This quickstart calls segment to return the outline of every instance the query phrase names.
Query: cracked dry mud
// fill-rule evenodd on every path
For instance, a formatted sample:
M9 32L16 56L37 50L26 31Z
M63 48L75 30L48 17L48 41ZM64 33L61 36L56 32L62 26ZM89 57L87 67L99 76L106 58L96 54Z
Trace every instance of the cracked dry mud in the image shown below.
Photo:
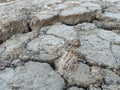
M0 0L0 90L120 90L120 0Z

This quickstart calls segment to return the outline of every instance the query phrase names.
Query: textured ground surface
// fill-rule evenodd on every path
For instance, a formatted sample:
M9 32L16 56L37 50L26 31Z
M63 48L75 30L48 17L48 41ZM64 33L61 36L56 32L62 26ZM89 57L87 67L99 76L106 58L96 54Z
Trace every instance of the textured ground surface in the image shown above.
M120 0L0 0L0 90L120 90Z

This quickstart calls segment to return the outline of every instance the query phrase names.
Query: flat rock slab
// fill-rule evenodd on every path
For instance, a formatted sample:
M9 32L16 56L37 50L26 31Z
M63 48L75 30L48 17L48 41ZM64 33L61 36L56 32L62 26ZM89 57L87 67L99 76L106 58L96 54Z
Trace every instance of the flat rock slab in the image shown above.
M85 87L90 85L96 83L96 79L93 77L92 76L90 71L90 67L82 63L79 63L78 67L74 72L72 75L67 74L64 76L67 81L70 85L76 85ZM67 72L66 71L66 73L67 73Z
M0 71L1 75L0 73L0 83L3 83L1 84L0 85L0 89L3 90L3 89L6 90L12 90L18 88L16 89L25 90L34 90L32 89L37 90L62 90L65 84L63 79L62 79L60 75L53 71L51 67L47 64L45 63L29 62L24 65L26 66L21 66L19 67L14 70L11 68L7 68L3 71ZM9 76L8 74L9 72Z
M63 25L56 25L50 28L46 33L46 34L55 35L57 37L63 38L65 40L70 40L78 38L77 37L76 31L75 30L73 26L69 26L65 25L61 24Z
M120 36L117 34L111 31L108 31L99 29L95 29L87 31L87 34L84 30L83 32L84 28L83 27L85 27L84 24L81 24L81 27L83 28L79 28L79 30L78 28L80 39L81 37L82 45L79 49L80 52L86 55L86 58L87 62L91 63L89 64L94 64L106 66L113 67L119 65L119 59L116 59L120 57L119 56L118 57L116 53L115 55L117 56L114 56L114 54L115 52L118 53L116 52L120 53L117 50L115 51L115 48L113 51L112 47L119 44ZM88 25L87 23L86 26Z
M83 42L83 46L81 48L82 54L83 52L86 56L86 59L89 63L96 64L100 65L113 67L116 63L117 64L115 59L110 51L110 47L109 49L110 45L111 44L107 41L103 40L99 38L95 35L89 35L91 36L86 36L83 40L82 38Z
M83 7L72 7L67 9L66 9L61 12L59 16L59 20L64 23L70 25L74 25L78 23L88 21L88 22L92 21L95 17L93 12L88 10L87 8Z
M44 10L44 11L33 14L30 18L30 22L29 27L30 25L31 30L38 30L44 26L52 25L53 23L57 22L57 18L58 12L57 11L55 12L54 10L54 12L51 10L52 11L48 10Z

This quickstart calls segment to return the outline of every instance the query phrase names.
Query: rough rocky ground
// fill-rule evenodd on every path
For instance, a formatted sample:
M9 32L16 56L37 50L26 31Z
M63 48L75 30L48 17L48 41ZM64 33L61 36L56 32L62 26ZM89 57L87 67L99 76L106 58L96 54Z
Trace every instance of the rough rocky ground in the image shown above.
M120 0L0 0L0 90L120 90Z

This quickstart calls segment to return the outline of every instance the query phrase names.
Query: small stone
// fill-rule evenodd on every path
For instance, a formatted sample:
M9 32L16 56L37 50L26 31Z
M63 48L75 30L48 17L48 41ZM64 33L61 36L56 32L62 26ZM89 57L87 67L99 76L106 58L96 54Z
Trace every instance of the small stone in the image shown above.
M24 62L19 59L16 59L12 61L11 66L11 67L15 68L13 67L17 67L20 66L24 64Z

